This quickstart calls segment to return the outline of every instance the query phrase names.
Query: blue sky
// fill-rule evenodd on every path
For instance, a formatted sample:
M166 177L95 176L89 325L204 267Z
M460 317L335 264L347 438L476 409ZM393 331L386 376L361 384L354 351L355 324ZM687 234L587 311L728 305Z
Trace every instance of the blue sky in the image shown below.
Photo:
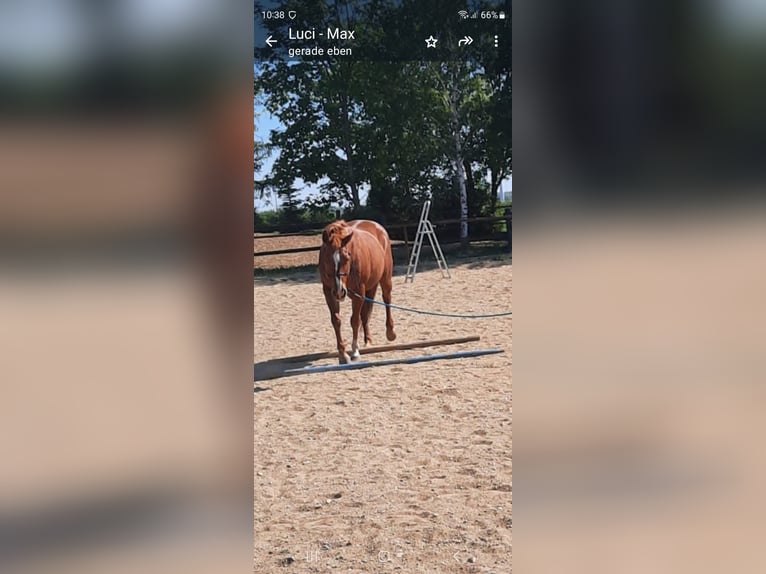
M282 127L280 121L256 102L254 102L255 123L254 128L254 141L262 143L268 143L271 131ZM318 193L318 185L307 183L300 179L296 179L294 185L298 192L298 198L304 199ZM254 196L254 207L259 210L269 210L274 209L274 204L280 202L275 194L271 194L263 199ZM271 156L264 161L260 170L254 173L254 179L260 179L269 173L278 154L276 150ZM363 202L366 201L367 191L363 186L360 190L360 196Z
M258 102L254 102L254 142L267 143L270 138L270 131L277 129L281 129L282 125L278 118L272 115L262 106ZM294 185L298 191L298 198L303 199L318 193L318 187L312 184L309 184L298 178L294 183ZM276 194L270 193L268 197L261 199L254 197L254 207L259 210L269 210L274 209L275 203L279 204L279 199ZM269 174L276 158L278 154L278 150L272 153L263 163L260 170L254 173L254 180L260 179ZM257 63L254 67L254 71L256 71Z
M256 106L255 111L257 115L254 128L254 141L262 143L268 142L270 132L281 127L279 120L262 108ZM305 182L299 178L294 181L294 186L298 191L297 195L299 199L305 199L313 195L318 194L319 189L316 185ZM274 193L270 193L268 197L261 199L254 197L254 207L259 210L269 210L274 209L276 203L281 203ZM264 161L260 170L254 173L254 180L260 179L269 174L279 151L275 151ZM363 190L361 197L363 201L366 200L366 192Z
M278 128L280 124L278 120L264 109L256 104L254 104L255 119L254 124L254 142L264 143L268 142L271 130ZM264 161L261 170L254 172L254 180L260 179L271 171L276 155L271 153L271 156ZM260 200L257 196L253 199L255 208L260 210L272 208L271 204L263 200Z

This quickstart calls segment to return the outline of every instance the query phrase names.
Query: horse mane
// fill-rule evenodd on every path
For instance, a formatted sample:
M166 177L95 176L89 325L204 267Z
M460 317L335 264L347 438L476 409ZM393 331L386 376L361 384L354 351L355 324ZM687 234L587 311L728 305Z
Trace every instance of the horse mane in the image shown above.
M322 237L323 243L328 245L335 249L340 248L342 241L354 231L352 229L345 220L338 220L326 226L323 232Z

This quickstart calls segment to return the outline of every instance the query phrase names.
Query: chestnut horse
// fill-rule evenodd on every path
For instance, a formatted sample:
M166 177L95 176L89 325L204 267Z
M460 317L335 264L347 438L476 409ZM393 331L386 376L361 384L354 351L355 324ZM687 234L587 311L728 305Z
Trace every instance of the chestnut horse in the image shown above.
M330 312L332 324L335 332L340 364L360 357L358 339L360 323L363 327L365 346L372 343L369 328L369 321L373 306L372 302L364 301L363 296L374 300L379 284L386 304L386 336L390 342L396 338L390 307L393 271L393 259L390 239L385 229L376 222L365 220L346 222L341 220L329 224L323 232L319 258L320 275L326 302ZM351 324L353 336L351 357L346 353L345 344L341 334L340 305L347 295L351 295L352 307Z

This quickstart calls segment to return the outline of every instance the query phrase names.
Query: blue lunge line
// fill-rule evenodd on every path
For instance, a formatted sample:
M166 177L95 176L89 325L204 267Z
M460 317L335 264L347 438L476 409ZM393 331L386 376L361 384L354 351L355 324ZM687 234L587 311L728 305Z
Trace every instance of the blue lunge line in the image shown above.
M444 317L473 319L501 317L506 316L511 316L513 312L506 312L489 314L469 315L465 315L445 313L419 310L400 306L392 304L388 304L351 292L355 296L369 302L384 306L387 306L393 309L420 314Z

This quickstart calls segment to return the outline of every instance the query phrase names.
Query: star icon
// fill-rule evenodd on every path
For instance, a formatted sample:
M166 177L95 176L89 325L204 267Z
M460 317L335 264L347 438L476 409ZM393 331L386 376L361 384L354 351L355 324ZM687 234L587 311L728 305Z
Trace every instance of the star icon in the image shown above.
M438 41L438 39L434 38L432 34L431 36L425 40L425 41L427 45L427 48L436 48L436 44Z

